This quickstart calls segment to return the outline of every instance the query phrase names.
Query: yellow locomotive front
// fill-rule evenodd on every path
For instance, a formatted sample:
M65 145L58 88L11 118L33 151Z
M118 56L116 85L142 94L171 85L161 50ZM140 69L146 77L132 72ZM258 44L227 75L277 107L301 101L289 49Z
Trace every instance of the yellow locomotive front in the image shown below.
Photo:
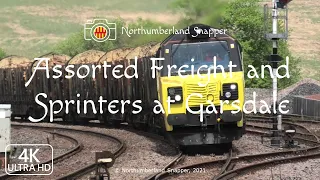
M163 67L159 72L160 76L158 84L158 94L165 111L164 120L164 127L168 135L179 145L189 145L212 144L229 143L239 138L243 135L245 125L242 111L244 100L244 78L241 55L241 48L237 41L228 35L223 33L217 33L211 30L212 34L203 34L191 31L199 28L213 30L213 28L205 25L193 25L189 27L190 34L176 34L169 37L162 43L158 53L159 65Z

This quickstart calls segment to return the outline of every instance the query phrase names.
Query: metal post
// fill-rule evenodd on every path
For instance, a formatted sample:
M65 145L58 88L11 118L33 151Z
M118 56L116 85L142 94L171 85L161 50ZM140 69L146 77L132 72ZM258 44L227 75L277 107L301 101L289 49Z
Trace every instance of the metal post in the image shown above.
M273 132L271 140L271 146L280 146L280 142L278 130L278 125L281 127L281 125L279 125L281 123L281 115L278 115L277 108L278 110L278 97L277 80L276 73L277 75L278 62L274 59L272 59L273 77L273 98L274 102L273 104L274 108L273 124L273 129L272 127ZM277 5L278 0L272 0L273 4L272 14L273 26L273 34L277 34L278 19L277 16L278 16ZM273 39L273 55L277 55L278 53L278 39ZM272 56L272 58L275 58L275 56ZM280 120L279 124L278 121L278 120Z

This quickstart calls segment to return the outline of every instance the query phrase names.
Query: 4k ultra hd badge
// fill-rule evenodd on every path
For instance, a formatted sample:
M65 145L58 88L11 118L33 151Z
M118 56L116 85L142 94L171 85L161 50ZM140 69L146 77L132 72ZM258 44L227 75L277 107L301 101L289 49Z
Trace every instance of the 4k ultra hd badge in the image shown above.
M51 145L47 144L10 144L5 148L15 149L15 151L9 155L10 154L6 154L6 160L9 159L6 163L5 170L7 174L12 175L48 175L52 174L53 170L53 149ZM25 173L20 174L21 170Z

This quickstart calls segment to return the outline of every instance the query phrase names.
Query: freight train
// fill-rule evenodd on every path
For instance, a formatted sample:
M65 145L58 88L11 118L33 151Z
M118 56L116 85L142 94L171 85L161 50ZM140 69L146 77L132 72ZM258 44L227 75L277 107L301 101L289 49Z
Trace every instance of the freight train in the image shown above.
M51 53L41 57L51 58L48 65L20 57L11 56L0 60L0 104L12 104L12 118L19 117L26 119L31 116L35 119L40 117L50 122L50 109L54 112L51 116L75 123L85 123L89 120L96 119L109 126L118 126L122 123L127 123L137 129L161 132L171 141L180 145L196 145L229 143L242 137L245 132L245 122L243 113L244 91L244 75L242 63L242 49L237 40L225 33L219 33L212 27L201 24L195 24L183 29L186 33L176 33L169 36L161 43L152 43L142 47L117 49L106 52L92 50L84 52L73 57ZM132 77L137 73L138 78L115 78L114 68L118 74L126 74ZM96 67L106 65L108 62L110 67L108 70L97 68L93 71L89 71L86 67ZM48 66L49 72L37 70L41 66ZM88 75L81 78L75 76L71 78L71 74ZM137 72L127 67L137 66ZM24 85L34 75L28 87ZM115 103L111 106L102 106L107 103ZM161 114L154 112L156 108L160 109ZM63 104L53 103L60 99ZM40 97L38 93L44 93L47 95ZM53 67L59 65L59 71ZM139 106L132 102L140 102ZM101 96L107 101L101 101ZM44 105L52 108L45 109ZM43 103L36 103L35 99ZM72 72L70 68L77 70Z

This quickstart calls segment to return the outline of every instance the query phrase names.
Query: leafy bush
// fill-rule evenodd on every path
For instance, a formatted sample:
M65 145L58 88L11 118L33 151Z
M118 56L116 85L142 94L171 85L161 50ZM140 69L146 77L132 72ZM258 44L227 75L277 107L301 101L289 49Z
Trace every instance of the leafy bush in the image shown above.
M260 77L261 73L261 65L266 65L269 63L265 57L269 56L272 52L272 42L265 39L264 36L264 23L263 14L261 10L262 8L256 0L235 0L230 2L226 10L226 13L221 24L225 28L242 44L244 51L244 58L245 72L248 73L248 65L253 65L258 71ZM282 88L290 85L296 82L299 78L299 70L297 67L299 61L290 54L287 43L284 41L279 41L278 46L278 54L284 58L281 64L285 64L285 57L288 56L290 60L289 64L289 68L290 78L284 78L279 80L279 87ZM251 87L270 88L272 85L272 81L270 77L269 71L265 71L265 79L260 78L256 78L252 79L246 78L246 86ZM280 74L284 74L283 69L280 72Z
M4 58L6 55L5 51L4 50L0 48L0 59Z
M258 72L259 76L261 75L261 65L267 65L268 63L265 57L272 53L272 43L264 38L264 22L262 8L258 1L254 0L235 0L223 1L224 4L219 0L189 1L191 0L176 0L173 6L177 9L184 9L186 18L181 20L179 24L184 24L185 22L192 23L202 23L221 28L227 29L230 35L237 39L242 46L244 55L244 61L245 73L247 74L250 69L247 69L248 65L253 65ZM287 43L283 41L279 41L279 47L278 52L284 59L281 64L285 63L285 57L288 56L290 60L289 64L290 78L279 79L279 87L281 88L286 87L296 82L300 77L298 66L299 59L293 57L289 51ZM246 78L246 86L249 87L270 88L272 85L269 72L265 70L265 79L259 78L254 78L252 79ZM282 69L279 74L284 74ZM223 11L223 13L219 12Z
M226 0L203 0L199 1L191 0L175 0L171 5L172 8L176 10L180 11L184 14L185 18L181 19L180 23L178 24L183 24L183 26L187 26L191 24L192 23L206 23L210 22L210 25L215 26L219 26L221 18L224 16L227 5Z

